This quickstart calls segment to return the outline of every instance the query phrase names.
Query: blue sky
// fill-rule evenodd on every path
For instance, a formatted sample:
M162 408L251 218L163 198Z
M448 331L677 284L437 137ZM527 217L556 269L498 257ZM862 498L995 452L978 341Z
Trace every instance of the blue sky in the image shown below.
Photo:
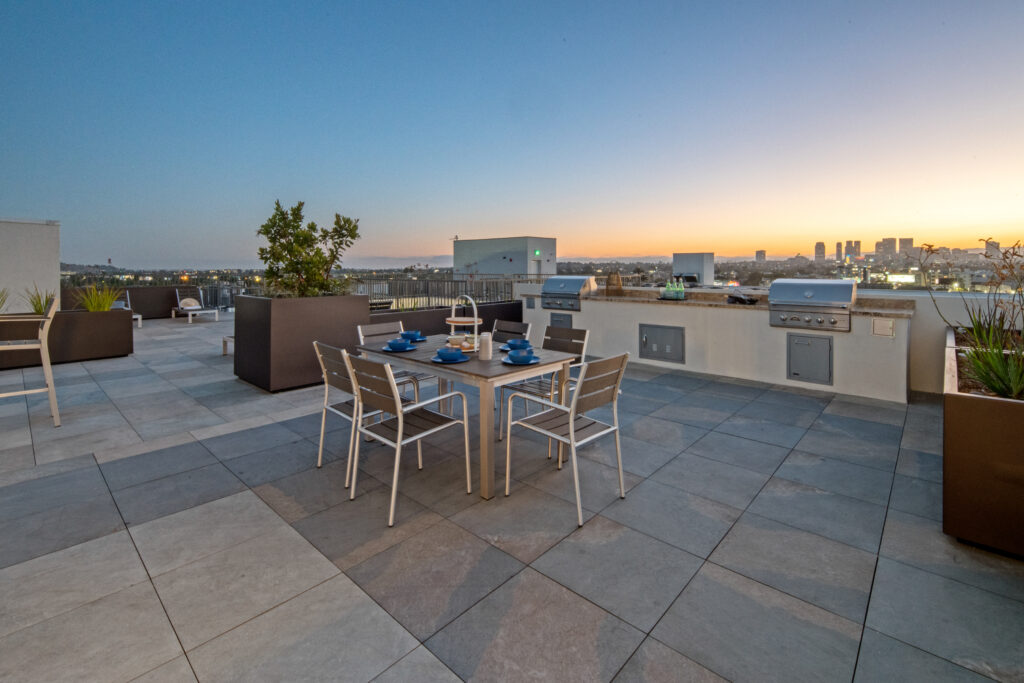
M1024 2L516 2L214 3L204 2L57 3L0 1L0 217L61 219L63 260L132 266L255 265L256 229L280 199L287 206L304 199L308 218L327 224L335 211L360 219L363 235L349 262L385 256L421 260L450 252L449 238L530 234L558 237L561 256L645 255L708 250L724 255L810 253L814 242L904 236L965 247L989 235L1008 242L1024 235Z

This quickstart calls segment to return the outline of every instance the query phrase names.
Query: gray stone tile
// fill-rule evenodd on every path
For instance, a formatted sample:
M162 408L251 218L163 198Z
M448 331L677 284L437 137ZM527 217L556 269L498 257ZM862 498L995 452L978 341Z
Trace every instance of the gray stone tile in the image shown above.
M599 511L620 497L620 493L617 467L611 467L578 456L579 480L581 492L581 505L591 511ZM553 462L550 466L522 479L525 483L570 502L575 505L575 489L572 477L571 460L566 452L566 460L562 470L558 470ZM623 479L625 490L629 491L641 481L641 477L625 471L624 467Z
M809 428L821 413L820 407L815 407L808 409L802 409L787 403L779 403L768 400L757 399L747 404L736 413L736 417L743 417L758 420L764 420L802 429Z
M0 475L33 467L35 464L35 459L34 450L30 442L29 444L0 450Z
M824 413L828 415L834 415L881 423L902 428L906 418L907 408L906 404L852 397L837 397L825 408Z
M652 479L661 483L670 485L685 491L741 509L747 506L768 479L768 475L688 453L682 453L653 475Z
M705 429L689 424L685 424L669 419L662 419L653 415L638 418L620 426L620 432L623 436L658 445L677 453L683 450L706 433Z
M92 455L83 455L76 457L19 470L0 473L0 487L5 487L57 474L61 474L75 470L95 467L96 463ZM4 452L0 450L0 458Z
M683 449L674 447L666 447L619 434L624 471L643 477L648 477L675 457ZM578 450L578 457L595 461L610 467L617 467L614 442L612 437L591 442ZM696 433L689 435L696 438L705 432L693 428ZM513 472L517 471L517 461L513 461ZM545 461L544 467L549 466L548 461Z
M443 521L419 534L347 570L346 574L402 625L421 641L431 636L523 568L522 563L452 523Z
M399 493L396 505L395 527L387 528L387 520L390 497L390 487L377 487L371 490L362 490L354 501L347 501L297 521L292 526L341 569L345 570L408 538L415 536L442 520L440 516Z
M789 448L769 444L717 432L710 432L687 449L688 453L719 461L765 474L772 475L789 453Z
M118 532L0 570L0 637L116 592L147 579L146 573L126 532Z
M4 487L0 492L0 523L41 512L51 508L83 502L97 496L107 494L107 488L97 468L93 466L18 483Z
M75 436L44 442L35 442L34 447L37 464L43 464L135 444L141 443L142 439L136 431L125 422L123 426L105 429Z
M866 683L880 681L944 681L968 683L981 683L992 680L943 659L869 629L865 629L862 640L854 682Z
M245 485L221 464L217 463L112 492L126 524L136 525L245 490Z
M291 431L296 433L303 437L310 437L319 438L321 427L322 414L319 410L314 413L280 422L280 426L284 427ZM328 413L326 431L334 431L340 429L348 429L350 424L346 419Z
M676 388L666 384L627 378L623 379L620 388L623 393L621 398L628 396L644 398L663 404L679 399L689 391Z
M688 373L674 372L670 372L655 376L646 381L652 384L664 385L682 392L687 393L696 390L708 383L710 379Z
M618 406L620 413L625 412L633 413L639 415L647 415L656 411L665 406L667 401L658 400L654 398L625 394L619 397Z
M217 463L217 460L197 441L158 450L104 463L100 466L107 483L111 490L118 490L171 475Z
M901 439L902 431L902 424L891 424L830 413L826 410L815 422L814 428L839 436L854 438L875 444L886 445L898 445Z
M450 516L482 501L478 491L467 492L467 484L465 456L451 456L435 462L428 462L425 451L423 471L416 469L414 453L410 451L407 458L403 458L406 468L400 472L398 489L400 493L445 517ZM479 481L478 470L471 461L471 475L470 480L474 489ZM391 470L385 475L380 475L386 483L390 484L393 473L393 464ZM373 481L372 477L360 478L360 491L364 490L363 484Z
M913 421L909 416L899 445L902 448L937 454L942 454L942 425L941 420L934 425L921 421Z
M942 517L942 484L896 474L893 484L892 496L890 507L896 510L941 521Z
M349 498L349 490L344 488L346 464L342 459L325 464L322 468L308 470L261 485L253 489L271 508L287 522L291 523L344 502ZM364 493L380 486L380 482L371 477L361 477L358 483L358 491Z
M283 527L200 559L154 578L153 583L184 647L189 650L237 626L335 575L339 571L291 528Z
M686 681L690 683L725 683L725 679L654 639L649 637L633 655L616 677L613 683L662 683L666 681Z
M866 626L898 640L988 676L1004 680L1014 680L1024 676L1024 604L983 590L881 557L879 561Z
M246 485L253 487L303 471L315 468L317 459L317 447L305 440L298 440L247 455L224 461L224 465L237 475ZM323 461L328 462L337 459L334 455L325 451Z
M97 681L128 680L180 655L182 651L150 582L143 582L70 611L11 634L0 640L0 679L49 682L93 680Z
M894 471L899 449L898 444L880 444L861 439L855 436L847 436L812 427L795 446L797 450L827 457L845 460L849 462L890 472Z
M679 422L704 429L712 429L731 416L746 404L745 400L733 399L706 393L699 390L672 402L651 414L652 417Z
M190 431L204 427L223 423L224 419L206 408L196 407L185 412L166 417L132 423L132 427L146 441L173 434Z
M288 526L249 490L235 494L132 527L130 533L151 576L157 576L248 540Z
M792 451L774 476L847 496L856 498L880 505L888 505L893 478L891 473L846 462L798 451Z
M779 385L775 385L767 390L755 399L755 401L770 403L774 405L785 406L800 411L808 411L819 413L831 402L834 397L832 393Z
M492 499L462 511L450 518L454 522L525 563L531 562L552 546L577 528L577 518L575 504L550 495L532 487L524 486L514 490L507 498L501 491ZM584 522L591 516L585 509Z
M863 623L875 567L875 555L747 512L724 538L709 559L738 573L835 613L857 623Z
M749 511L785 524L833 539L873 553L878 550L886 508L862 500L851 498L806 485L779 478L772 478L749 507Z
M202 443L217 457L223 459L229 459L265 450L269 448L297 441L303 437L277 422L261 426L203 440Z
M642 633L535 571L526 568L424 644L463 680L610 680L643 639Z
M190 657L200 680L230 681L370 680L415 648L418 643L344 575L339 575L192 651Z
M943 469L943 460L940 454L901 448L899 453L896 471L900 475L928 480L938 483L942 483Z
M880 555L914 567L1024 602L1024 562L960 542L942 532L941 522L890 509L887 515Z
M419 683L459 683L460 679L438 659L425 646L420 646L397 662L378 677L373 679L374 683L406 683L412 681Z
M0 523L0 568L18 564L27 560L83 543L120 530L125 527L109 493L105 492L97 496L83 501L51 508L26 516Z
M803 681L850 680L854 671L861 629L858 624L712 564L707 563L698 573L650 635L696 662L731 680L762 681L766 680Z
M736 415L727 419L716 427L715 431L773 445L791 448L804 436L806 430L802 427L783 424L773 420L740 415Z
M532 567L627 622L646 632L650 630L702 564L702 559L598 515L532 563Z
M195 683L196 679L186 656L182 655L132 680L132 683Z
M729 506L694 495L654 481L648 480L637 486L626 499L617 501L603 511L603 516L701 557L707 557L740 515L740 511Z

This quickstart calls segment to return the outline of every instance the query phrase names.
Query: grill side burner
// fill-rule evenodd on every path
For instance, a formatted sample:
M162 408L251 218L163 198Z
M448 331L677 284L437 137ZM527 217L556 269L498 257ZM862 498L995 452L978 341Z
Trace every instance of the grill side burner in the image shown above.
M856 282L844 280L796 279L780 279L773 282L769 291L769 320L771 326L804 329L816 329L849 332L851 328L851 310L856 300Z
M576 311L581 311L580 297L597 290L596 279L592 276L556 276L546 279L543 285L541 295L541 309Z

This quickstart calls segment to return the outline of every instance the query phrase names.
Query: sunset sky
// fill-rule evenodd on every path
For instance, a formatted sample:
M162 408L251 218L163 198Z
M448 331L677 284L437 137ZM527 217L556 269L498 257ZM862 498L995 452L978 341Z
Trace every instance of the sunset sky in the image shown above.
M279 198L287 206L304 199L309 219L328 224L336 212L359 218L363 237L351 251L351 264L382 256L421 260L451 252L450 239L524 234L557 237L560 257L668 255L675 251L713 251L722 256L812 254L814 242L860 239L867 251L883 236L972 248L985 236L1007 243L1024 237L1024 7L1020 0L947 2L478 2L33 2L0 2L0 217L61 220L63 260L139 267L255 265L258 229Z

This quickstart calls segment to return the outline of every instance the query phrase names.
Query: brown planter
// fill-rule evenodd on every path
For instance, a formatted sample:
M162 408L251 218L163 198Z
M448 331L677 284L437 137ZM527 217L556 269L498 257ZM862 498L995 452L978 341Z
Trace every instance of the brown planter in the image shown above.
M946 366L944 386L943 477L943 532L959 539L1018 555L1024 555L1024 440L1019 426L1024 423L1024 401L962 393L958 389L957 369L953 331L947 333Z
M114 310L103 312L69 311L58 311L55 315L48 338L48 344L52 364L125 356L133 353L132 312L125 310ZM40 356L38 351L18 351L0 354L0 369L40 366ZM28 323L17 327L13 324L0 326L0 339L32 339L38 336L38 323Z
M272 392L316 384L323 380L312 342L319 341L352 351L358 343L356 325L369 323L368 297L363 295L299 298L274 298L239 296L235 298L235 333L234 372L241 379Z

